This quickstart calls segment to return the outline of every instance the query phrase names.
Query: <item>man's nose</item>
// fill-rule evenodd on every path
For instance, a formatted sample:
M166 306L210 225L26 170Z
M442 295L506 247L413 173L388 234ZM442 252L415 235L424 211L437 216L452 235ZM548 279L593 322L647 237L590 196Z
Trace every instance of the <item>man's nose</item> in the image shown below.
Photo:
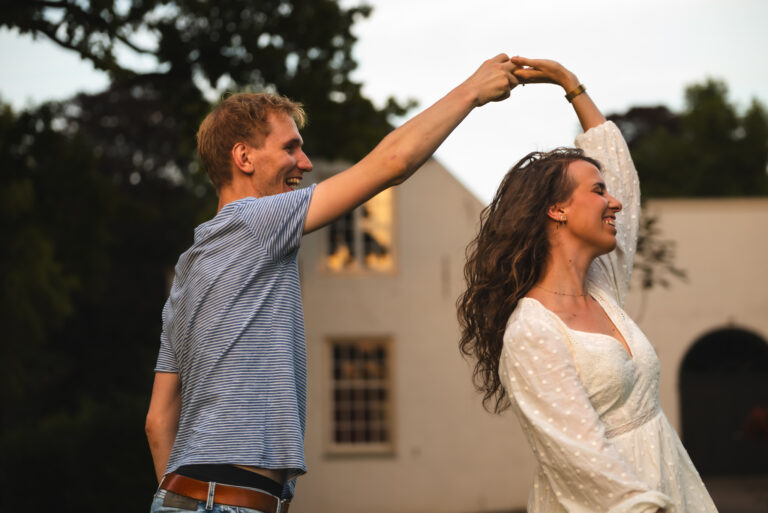
M304 172L312 172L313 166L310 160L306 154L302 150L297 166Z

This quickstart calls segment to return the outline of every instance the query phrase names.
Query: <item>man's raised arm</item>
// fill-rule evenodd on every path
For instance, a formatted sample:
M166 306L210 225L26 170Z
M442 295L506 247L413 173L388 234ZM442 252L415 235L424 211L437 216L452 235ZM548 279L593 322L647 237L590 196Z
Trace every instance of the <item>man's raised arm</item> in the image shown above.
M512 72L516 68L507 55L501 54L484 62L473 75L423 112L389 134L365 157L352 167L325 180L317 185L311 199L304 226L304 233L309 233L329 223L341 215L366 201L384 189L403 182L423 164L472 109L492 101L499 101L508 97L518 81Z

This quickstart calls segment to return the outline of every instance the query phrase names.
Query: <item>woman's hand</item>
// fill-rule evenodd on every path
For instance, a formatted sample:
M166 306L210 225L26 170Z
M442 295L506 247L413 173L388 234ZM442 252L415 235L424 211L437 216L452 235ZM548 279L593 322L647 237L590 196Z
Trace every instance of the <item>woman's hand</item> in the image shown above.
M556 61L541 59L531 59L520 57L513 57L509 61L517 67L512 72L521 84L530 83L548 83L560 85L567 94L573 91L580 85L577 76ZM576 96L569 99L585 132L590 129L604 123L606 120L587 94L582 89Z
M521 84L530 83L548 83L560 85L567 92L571 91L580 85L575 74L566 69L566 68L556 61L543 59L530 59L517 56L510 59L517 67L513 72Z

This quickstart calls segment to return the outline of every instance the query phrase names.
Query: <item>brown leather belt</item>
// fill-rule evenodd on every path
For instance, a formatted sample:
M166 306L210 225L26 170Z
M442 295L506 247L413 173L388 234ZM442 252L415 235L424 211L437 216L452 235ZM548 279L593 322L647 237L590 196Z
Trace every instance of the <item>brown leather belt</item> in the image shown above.
M211 506L215 503L258 510L268 513L288 513L289 501L282 500L268 493L252 489L197 480L171 472L165 476L161 484L160 488L191 498L204 502Z

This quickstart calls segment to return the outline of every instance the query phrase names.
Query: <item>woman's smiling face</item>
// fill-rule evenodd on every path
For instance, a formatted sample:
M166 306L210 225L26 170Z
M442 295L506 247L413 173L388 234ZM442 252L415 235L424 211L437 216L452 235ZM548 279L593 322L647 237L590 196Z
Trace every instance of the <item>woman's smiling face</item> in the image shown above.
M622 207L621 203L607 192L605 183L597 168L592 164L583 160L576 160L568 164L567 173L574 186L573 192L568 200L560 205L556 212L550 216L557 221L566 221L560 228L587 247L594 250L596 255L604 254L614 249L616 244L616 213L620 211Z

